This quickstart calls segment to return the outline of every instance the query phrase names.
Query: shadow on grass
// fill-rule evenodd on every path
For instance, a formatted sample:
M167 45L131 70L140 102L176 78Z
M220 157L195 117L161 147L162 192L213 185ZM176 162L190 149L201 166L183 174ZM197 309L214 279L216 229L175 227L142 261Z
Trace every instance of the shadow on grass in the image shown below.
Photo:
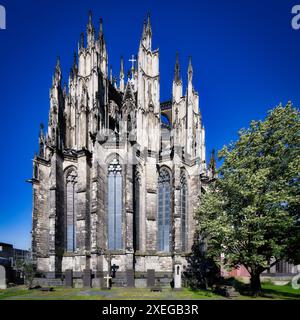
M203 288L187 287L186 289L185 287L186 293L190 293L192 296L193 297L199 299L224 299L224 296L218 294L213 292L214 291L210 288L204 289Z
M263 298L271 299L300 300L300 290L296 290L292 288L290 284L285 285L281 286L279 285L275 285L270 282L262 282L262 296L256 297L253 296L250 286L250 284L247 284L237 279L233 278L222 279L219 283L221 285L231 286L235 288L236 291L238 291L242 298L256 299L265 299ZM216 296L216 293L214 293L210 290L199 289L193 288L188 289L196 294L202 293L207 296L212 295Z
M296 299L300 299L300 290L294 289L292 287L290 283L289 284L280 286L281 285L275 285L269 282L263 282L262 285L264 295L269 297L273 299Z
M262 282L261 287L262 285L262 294L261 298L278 299L300 299L300 290L296 290L292 288L290 282L289 284L280 286L281 285L276 285L270 282ZM234 287L241 295L254 298L249 284L244 283L234 278L228 278L230 279L226 279L228 285L230 285Z
M300 292L299 294L286 292L279 291L272 289L263 289L263 296L273 299L294 299L292 300L298 299L296 300L300 299Z

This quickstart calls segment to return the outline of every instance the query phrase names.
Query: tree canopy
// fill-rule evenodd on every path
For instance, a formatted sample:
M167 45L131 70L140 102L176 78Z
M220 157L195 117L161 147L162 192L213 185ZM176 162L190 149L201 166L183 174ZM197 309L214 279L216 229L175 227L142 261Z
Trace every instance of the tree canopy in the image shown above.
M201 197L201 204L197 212L198 228L200 233L205 236L207 244L207 254L220 264L220 255L224 256L222 263L232 268L243 264L250 273L252 289L257 294L261 293L259 275L273 264L282 259L295 263L300 263L300 217L299 213L300 199L300 126L299 111L289 103L286 107L280 105L268 113L265 121L252 121L249 128L240 130L238 140L223 148L218 155L223 162L218 172L219 177Z

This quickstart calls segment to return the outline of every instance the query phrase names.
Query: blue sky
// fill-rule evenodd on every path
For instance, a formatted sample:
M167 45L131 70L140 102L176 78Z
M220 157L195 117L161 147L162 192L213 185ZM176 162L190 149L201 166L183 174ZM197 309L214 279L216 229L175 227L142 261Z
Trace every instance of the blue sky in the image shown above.
M0 163L1 185L0 218L0 242L9 242L20 248L29 248L30 241L32 194L30 185L24 181L32 176L32 158L37 147L39 122L47 122L49 103L49 90L57 55L60 55L65 81L73 59L73 53L77 48L80 32L85 31L88 11L92 9L94 22L97 30L99 18L103 16L105 36L108 48L109 60L115 74L119 73L119 59L122 54L129 69L129 56L137 53L143 21L150 10L153 32L153 46L160 48L161 98L166 101L170 98L176 51L179 51L183 80L186 85L186 73L189 55L193 56L194 85L200 96L200 106L206 130L208 153L213 148L219 149L225 144L236 138L239 129L248 125L252 119L262 119L267 111L279 103L291 100L298 107L300 103L300 32L291 28L292 7L300 1L276 0L249 1L245 0L157 1L60 0L26 1L0 0L0 4L5 6L7 15L7 30L0 30L0 115L1 152Z

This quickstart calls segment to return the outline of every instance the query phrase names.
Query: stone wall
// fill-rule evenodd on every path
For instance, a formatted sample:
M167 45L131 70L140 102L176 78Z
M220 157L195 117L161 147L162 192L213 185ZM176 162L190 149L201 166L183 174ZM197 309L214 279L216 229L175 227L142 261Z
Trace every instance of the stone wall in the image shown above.
M139 48L137 62L133 67L127 83L124 82L124 69L120 73L120 86L107 71L108 55L101 25L99 37L94 38L92 20L90 16L87 29L87 44L82 38L70 74L67 88L62 88L62 72L59 58L56 65L50 92L50 107L47 134L41 125L39 140L39 155L34 157L33 190L33 213L32 248L40 271L51 272L58 275L68 269L79 272L89 268L94 272L107 272L112 264L119 265L119 272L130 270L145 272L149 269L154 269L158 272L173 273L174 259L179 259L183 265L187 264L183 255L189 253L193 244L195 228L194 216L201 190L201 174L206 176L205 147L205 133L199 108L199 96L193 85L193 68L190 60L188 70L188 82L186 94L183 98L183 84L179 71L179 60L177 56L171 101L161 104L160 92L159 51L152 48L152 31L149 19L143 33ZM115 251L108 250L108 166L115 158L122 169L122 194L119 199L122 204L120 235L122 239L122 247ZM170 174L170 216L169 253L158 252L158 180L161 168L167 168ZM183 171L186 175L188 194L187 200L188 206L186 235L182 234L181 197L181 177ZM135 226L135 207L136 173L139 177L139 226ZM76 172L76 188L71 192L67 187L67 173L70 168ZM72 228L76 235L74 248L67 248L68 231L72 235ZM187 241L187 248L182 248L182 239ZM163 116L167 117L169 123L163 123ZM137 238L140 246L135 247ZM75 209L69 209L75 202ZM139 229L139 235L133 234ZM74 224L72 221L75 212Z

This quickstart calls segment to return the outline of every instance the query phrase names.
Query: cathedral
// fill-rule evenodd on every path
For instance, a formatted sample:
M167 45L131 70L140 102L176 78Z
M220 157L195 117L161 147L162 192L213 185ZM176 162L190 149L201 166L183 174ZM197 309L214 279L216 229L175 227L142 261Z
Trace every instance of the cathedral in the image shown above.
M215 173L206 165L205 132L199 107L199 96L193 85L193 66L190 58L187 73L187 88L183 89L178 53L176 57L174 76L170 101L160 101L160 90L159 51L152 48L152 30L149 16L144 23L137 54L130 59L131 67L128 73L124 71L124 61L121 57L119 76L115 77L109 65L108 54L101 19L96 33L90 12L85 36L81 35L68 80L68 84L62 85L62 74L59 57L57 61L50 91L50 110L47 130L41 124L39 138L39 151L33 159L33 209L32 250L39 272L56 276L70 270L79 275L85 270L90 269L95 278L110 272L113 265L120 278L129 270L133 270L136 279L143 279L149 269L154 269L157 275L167 278L172 276L175 264L187 269L187 258L194 242L195 228L194 214L199 202L199 195Z

